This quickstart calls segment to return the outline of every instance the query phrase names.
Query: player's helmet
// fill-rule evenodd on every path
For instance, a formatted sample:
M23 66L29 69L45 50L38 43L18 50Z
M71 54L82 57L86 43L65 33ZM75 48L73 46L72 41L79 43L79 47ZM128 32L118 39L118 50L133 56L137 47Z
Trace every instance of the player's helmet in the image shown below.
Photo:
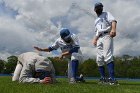
M103 4L99 2L97 2L96 4L95 2L94 9L96 9L98 7L103 7Z
M51 75L51 72L46 69L49 69L49 65L47 59L45 59L41 61L37 61L35 64L35 70L34 68L35 72L34 74L35 78L45 79L43 78L48 77Z
M102 13L103 9L103 4L99 2L95 4L94 9L94 10L99 17Z
M50 72L42 69L36 69L34 77L36 78L43 79L46 77L50 77L51 76Z
M60 30L60 35L62 39L68 36L69 34L70 36L70 31L66 28L64 28Z
M71 34L69 30L70 29L64 28L60 30L60 35L63 40L68 43L72 42L71 41Z

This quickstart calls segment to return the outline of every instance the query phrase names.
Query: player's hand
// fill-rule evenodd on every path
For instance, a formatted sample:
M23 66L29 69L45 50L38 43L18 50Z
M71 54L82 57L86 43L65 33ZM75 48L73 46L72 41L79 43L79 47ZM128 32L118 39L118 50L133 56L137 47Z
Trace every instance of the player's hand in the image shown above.
M34 46L34 50L35 49L39 51L42 51L42 49L38 47Z
M112 37L112 38L116 36L116 31L111 30L113 31L110 32L110 37Z
M59 59L62 59L63 58L63 54L62 53L59 57Z
M96 46L97 44L97 40L95 38L93 41L93 45Z
M46 77L42 80L40 80L40 83L45 84L49 84L53 83L52 78L50 77Z

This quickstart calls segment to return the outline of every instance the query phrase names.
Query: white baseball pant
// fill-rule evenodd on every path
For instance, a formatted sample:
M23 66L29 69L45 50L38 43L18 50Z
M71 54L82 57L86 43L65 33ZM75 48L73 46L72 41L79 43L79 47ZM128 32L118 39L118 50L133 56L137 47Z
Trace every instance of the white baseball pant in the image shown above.
M106 63L107 64L113 61L113 39L114 38L110 37L111 36L107 34L105 35L104 35L100 37L99 38L97 42L97 56L96 61L98 66L102 66Z

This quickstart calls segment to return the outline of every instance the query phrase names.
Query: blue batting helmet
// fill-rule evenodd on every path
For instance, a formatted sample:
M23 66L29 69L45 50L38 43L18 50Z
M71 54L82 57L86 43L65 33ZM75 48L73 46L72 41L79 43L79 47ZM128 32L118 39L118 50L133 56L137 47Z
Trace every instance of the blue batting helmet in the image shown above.
M60 35L62 39L63 39L68 36L70 35L70 33L69 29L65 28L64 28L60 30Z
M33 77L43 79L46 77L50 77L51 75L52 74L48 71L41 69L37 69L35 72L35 76Z

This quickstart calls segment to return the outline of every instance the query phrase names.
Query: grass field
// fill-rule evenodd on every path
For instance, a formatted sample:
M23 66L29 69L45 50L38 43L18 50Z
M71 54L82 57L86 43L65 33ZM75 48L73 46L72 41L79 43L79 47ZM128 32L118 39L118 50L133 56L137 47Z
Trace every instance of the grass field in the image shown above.
M5 77L0 77L0 93L140 93L140 82L132 81L119 81L120 85L113 86L107 85L99 85L98 86L97 81L93 80L86 80L86 83L70 84L68 84L67 79L58 79L59 82L55 84L46 85L40 84L21 84L17 82L13 82L11 81L11 77L7 76Z

